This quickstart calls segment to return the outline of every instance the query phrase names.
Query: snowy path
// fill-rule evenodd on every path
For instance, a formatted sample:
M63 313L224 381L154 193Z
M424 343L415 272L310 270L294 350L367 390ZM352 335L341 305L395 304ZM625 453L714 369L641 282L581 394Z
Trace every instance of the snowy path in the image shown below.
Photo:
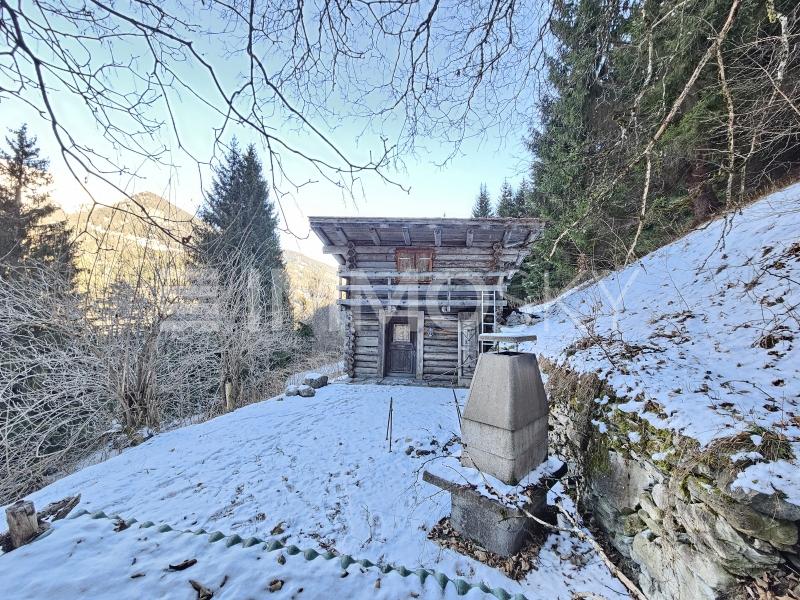
M163 434L108 461L77 472L29 496L39 506L77 492L83 494L80 508L169 525L181 530L203 530L281 540L302 548L331 549L380 564L402 565L410 570L422 568L533 598L572 598L574 592L592 592L609 598L624 597L622 587L584 545L566 536L552 535L540 552L538 570L519 583L476 561L442 548L426 538L427 531L450 510L447 496L418 478L425 461L434 459L457 431L453 394L449 389L376 386L330 385L311 400L295 397L253 405L211 421ZM342 578L333 561L278 565L271 554L260 557L255 549L232 548L225 552L194 537L186 549L169 534L148 533L146 541L136 527L116 534L108 521L76 520L57 523L55 533L24 550L0 557L0 589L15 590L18 598L41 598L44 590L81 589L84 598L139 597L196 598L187 580L162 572L169 561L195 557L207 578L192 577L217 590L215 597L276 597L296 597L297 587L304 587L303 597L408 597L442 597L441 589L410 577L390 577L377 595L374 573ZM394 451L389 453L384 439L389 397L394 397ZM294 582L275 594L267 592L263 582L277 578ZM37 587L21 589L18 584L37 571ZM147 574L130 580L133 557ZM404 452L408 446L433 453L421 457ZM226 574L230 581L223 589L217 586ZM246 568L253 560L269 567ZM480 590L472 590L467 597L481 597ZM110 578L120 587L106 585Z

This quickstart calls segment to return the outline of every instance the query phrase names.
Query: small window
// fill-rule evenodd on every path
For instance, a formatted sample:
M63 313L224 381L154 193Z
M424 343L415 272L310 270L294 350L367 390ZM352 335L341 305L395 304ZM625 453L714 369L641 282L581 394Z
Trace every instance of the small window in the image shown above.
M431 272L433 269L433 251L429 249L398 249L396 252L396 264L398 272Z
M393 342L411 342L410 333L410 328L408 324L393 324Z
M412 272L416 271L415 256L402 254L398 250L397 260L396 258L397 270L400 272Z
M417 272L430 272L433 270L432 265L432 255L427 255L419 254L417 257Z

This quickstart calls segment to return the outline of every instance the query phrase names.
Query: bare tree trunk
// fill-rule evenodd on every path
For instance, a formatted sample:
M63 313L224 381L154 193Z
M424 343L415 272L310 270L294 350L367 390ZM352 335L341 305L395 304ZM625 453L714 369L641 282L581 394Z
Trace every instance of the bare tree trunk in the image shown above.
M693 216L696 223L702 222L720 210L722 205L709 179L709 175L707 166L704 160L700 157L690 169L689 180L689 189L692 200Z

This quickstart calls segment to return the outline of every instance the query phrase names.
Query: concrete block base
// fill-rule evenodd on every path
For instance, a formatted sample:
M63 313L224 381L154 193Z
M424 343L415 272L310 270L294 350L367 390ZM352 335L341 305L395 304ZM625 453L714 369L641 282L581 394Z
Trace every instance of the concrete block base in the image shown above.
M524 507L525 513L516 505L502 502L497 498L484 495L478 492L474 486L457 483L429 471L423 472L423 480L451 493L451 524L457 533L475 542L488 551L503 556L510 556L519 552L542 526L526 514L530 513L538 518L547 520L547 491L568 471L565 463L557 463L550 472L544 474L537 484L525 488L525 493L529 499Z
M456 531L491 552L503 556L514 555L527 545L539 525L519 510L512 509L476 493L464 493L460 494L451 494L451 523ZM527 507L528 511L538 516L546 506L546 490L545 490L538 502Z

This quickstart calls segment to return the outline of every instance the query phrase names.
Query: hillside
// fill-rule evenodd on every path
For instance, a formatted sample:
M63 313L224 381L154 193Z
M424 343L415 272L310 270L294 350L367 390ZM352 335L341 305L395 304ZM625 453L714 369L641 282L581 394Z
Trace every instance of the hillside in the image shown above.
M82 270L82 282L88 286L100 286L120 272L130 281L135 281L144 262L149 270L167 270L182 264L185 259L185 249L180 240L190 238L195 217L156 194L146 192L135 195L133 201L126 200L112 206L97 206L91 212L83 211L67 215L69 225L79 236L81 247L79 266ZM299 320L309 319L320 309L334 303L336 295L336 268L291 250L284 250L284 256L291 288L294 313Z
M619 398L630 401L622 410L638 413L655 428L672 430L697 441L702 446L746 432L774 431L791 445L792 465L782 459L769 466L760 459L742 475L742 485L776 487L800 503L800 480L795 462L800 453L800 347L797 338L800 320L800 184L795 184L710 224L600 280L567 293L548 303L522 309L540 319L536 325L522 329L539 337L525 349L581 372L594 373L609 383ZM761 479L773 469L786 471L786 478Z
M798 597L800 494L800 256L800 184L796 184L709 223L619 271L575 289L546 304L523 308L537 322L513 329L536 336L536 341L522 344L522 350L536 353L545 369L550 406L551 446L568 457L582 486L582 506L619 554L650 600L711 600L723 597ZM771 581L780 587L767 592ZM736 591L745 584L757 587Z
M319 310L335 304L337 296L338 277L336 268L292 250L284 250L284 256L287 272L290 282L295 317L304 321L312 320Z
M96 206L90 211L85 210L67 215L70 227L77 233L80 246L78 265L81 270L79 280L89 291L101 290L110 282L121 276L126 281L135 282L142 271L164 278L166 273L172 273L184 263L183 247L178 240L191 234L192 216L164 199L152 193L141 193L133 197L135 201L125 200L111 206Z
M90 211L85 209L66 215L70 225L76 232L85 232L99 239L108 238L107 248L112 249L121 240L139 245L156 242L167 245L171 237L183 238L190 235L194 216L174 205L158 195L148 192L135 194L132 200L124 200L109 206L97 206ZM158 227L169 231L170 235Z

